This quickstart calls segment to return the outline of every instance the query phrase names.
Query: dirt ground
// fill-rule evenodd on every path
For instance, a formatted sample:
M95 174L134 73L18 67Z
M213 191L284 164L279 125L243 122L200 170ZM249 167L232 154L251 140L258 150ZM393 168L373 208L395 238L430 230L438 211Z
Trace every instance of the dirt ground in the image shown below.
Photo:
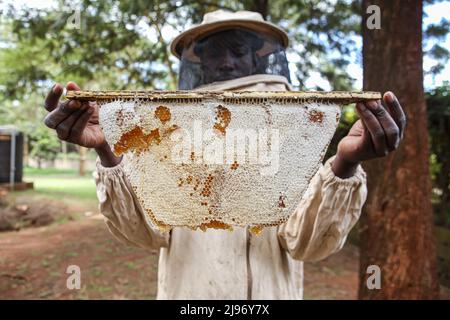
M154 299L156 294L157 261L158 257L157 252L123 246L115 241L105 227L98 213L85 218L47 226L0 233L0 299ZM305 299L356 299L358 279L358 248L347 244L342 251L321 262L305 264ZM72 264L78 265L81 269L81 281L82 285L80 290L68 290L66 286L66 267ZM444 289L441 298L450 299L450 290Z

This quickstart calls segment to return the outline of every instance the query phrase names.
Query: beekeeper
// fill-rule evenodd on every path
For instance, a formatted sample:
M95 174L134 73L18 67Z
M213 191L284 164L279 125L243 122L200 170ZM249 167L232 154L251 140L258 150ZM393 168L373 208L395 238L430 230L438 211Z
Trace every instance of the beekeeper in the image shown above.
M100 208L110 232L121 242L127 245L160 251L158 274L158 299L303 299L303 261L316 261L327 257L341 249L349 232L358 220L367 195L366 176L360 164L364 160L385 156L397 148L403 136L406 120L399 102L391 91L383 95L385 108L379 100L356 104L360 119L353 126L348 135L340 141L336 155L330 158L316 173L296 210L286 222L279 226L265 228L259 236L253 236L246 227L235 227L233 231L210 229L204 232L176 226L168 233L161 233L149 223L124 173L122 157L114 156L98 124L98 108L96 104L74 101L58 103L64 87L55 83L45 101L45 108L50 112L44 120L47 126L56 130L59 139L97 150L98 158L95 177ZM259 13L244 11L232 13L219 10L205 15L202 23L180 34L171 44L171 52L180 59L179 89L192 90L275 90L284 91L291 90L288 65L285 50L288 45L288 36L282 29L264 20ZM69 82L66 90L80 90L75 83Z

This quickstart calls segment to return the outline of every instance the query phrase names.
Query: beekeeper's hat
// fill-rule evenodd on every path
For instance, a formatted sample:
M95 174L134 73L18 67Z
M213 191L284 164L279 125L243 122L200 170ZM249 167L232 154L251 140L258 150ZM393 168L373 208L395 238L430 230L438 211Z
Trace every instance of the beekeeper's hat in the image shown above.
M171 51L177 58L181 58L184 49L191 47L192 42L200 39L219 31L235 28L243 28L271 36L278 40L280 44L286 48L289 43L288 36L286 32L277 26L264 20L261 14L257 12L247 11L243 11L231 12L223 10L217 10L204 15L203 20L200 25L195 26L179 34L172 42L170 46ZM269 47L261 50L270 51Z

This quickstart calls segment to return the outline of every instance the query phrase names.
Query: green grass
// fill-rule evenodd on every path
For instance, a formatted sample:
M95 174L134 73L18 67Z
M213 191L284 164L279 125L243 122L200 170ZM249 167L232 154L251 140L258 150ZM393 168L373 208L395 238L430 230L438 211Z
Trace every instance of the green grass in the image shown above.
M37 176L48 175L67 175L78 176L78 169L66 169L48 168L38 169L40 168L25 167L24 170L24 175L27 176L32 176L39 175ZM92 172L87 170L86 175L87 176L91 176Z
M49 168L45 169L25 168L24 173L24 180L34 182L34 190L30 190L29 192L35 192L49 196L53 198L59 199L62 197L68 197L83 200L96 200L96 194L95 183L91 172L87 172L85 176L82 177L78 176L77 170L73 169L59 169Z

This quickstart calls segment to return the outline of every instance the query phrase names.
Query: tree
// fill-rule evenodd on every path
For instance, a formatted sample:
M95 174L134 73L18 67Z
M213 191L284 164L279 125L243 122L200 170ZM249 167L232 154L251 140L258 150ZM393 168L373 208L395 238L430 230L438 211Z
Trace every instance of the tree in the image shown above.
M19 10L11 8L5 12L1 32L2 40L9 43L8 49L1 49L11 58L6 66L0 69L0 81L5 87L8 97L19 98L27 92L46 91L50 81L76 80L83 88L96 89L175 89L177 61L168 52L169 40L168 31L175 33L183 31L188 25L200 23L204 14L217 9L238 10L258 10L271 21L284 27L292 40L290 53L301 55L301 60L295 64L298 70L295 76L303 89L305 80L315 72L321 73L334 89L350 89L353 81L344 71L350 60L349 53L357 49L351 35L357 35L358 23L354 5L345 0L304 0L300 1L286 0L277 1L259 0L247 0L243 1L221 0L195 1L191 0L175 1L149 0L143 1L99 1L81 0L72 8L81 12L79 30L67 23L72 11L63 10L65 2L61 2L56 9L34 10ZM14 57L19 55L31 64L18 64Z
M383 159L371 161L364 166L368 176L369 194L361 220L360 281L359 296L363 299L433 299L438 297L438 285L436 263L436 253L432 229L433 223L431 201L431 188L428 161L429 149L426 108L423 85L422 50L422 0L363 0L363 13L369 5L378 5L381 10L381 30L371 30L365 27L366 19L363 19L363 42L364 90L384 91L391 90L396 93L407 115L408 122L403 143L397 151ZM366 270L369 265L376 265L381 268L382 290L369 290L366 285Z

